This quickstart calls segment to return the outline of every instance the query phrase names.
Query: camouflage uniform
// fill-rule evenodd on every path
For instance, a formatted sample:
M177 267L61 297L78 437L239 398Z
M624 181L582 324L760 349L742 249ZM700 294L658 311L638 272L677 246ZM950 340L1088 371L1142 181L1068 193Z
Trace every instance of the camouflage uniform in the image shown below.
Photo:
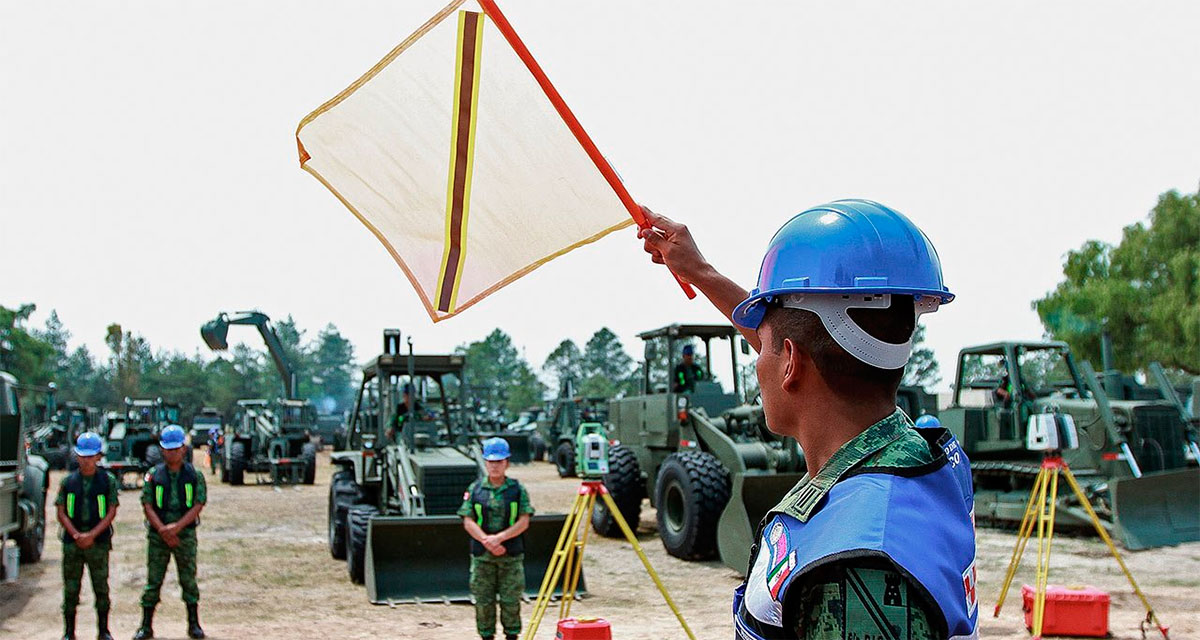
M72 541L67 541L64 530L62 570L63 574L63 613L73 615L79 603L84 566L86 565L95 597L95 607L97 611L108 611L110 607L108 575L111 540L97 540L89 549L81 549ZM106 496L106 509L114 509L119 505L118 484L113 475L102 469L96 472L108 474L109 487ZM87 521L91 515L92 503L88 500L77 500L73 506L77 510L82 521ZM73 474L68 474L61 479L55 505L67 504L67 485ZM91 490L92 478L80 475L84 496ZM74 515L68 511L68 517ZM97 514L102 519L104 514Z
M903 640L936 638L930 620L940 617L935 603L927 601L920 588L891 567L873 559L857 559L836 563L792 586L787 595L790 602L784 609L793 615L783 624L800 639L835 639L896 638ZM805 521L814 513L831 487L853 469L880 468L914 468L934 462L928 442L912 428L906 416L898 410L842 446L814 476L805 475L774 509ZM885 620L889 629L881 629L879 624Z
M160 592L170 559L174 555L183 599L186 604L198 604L200 595L196 579L197 542L196 529L188 527L178 531L179 545L172 550L153 528L147 529L147 583L141 599L142 608L154 608L160 600ZM164 487L163 506L164 515L160 516L165 525L177 521L189 510L185 505L185 491L180 487L179 473L168 472L169 484ZM197 472L192 506L206 503L206 485L203 475ZM141 500L142 504L155 505L154 485L149 481L155 471L151 470L144 485Z
M520 602L525 582L522 552L495 556L485 550L471 559L469 588L475 602L477 631L482 638L492 638L495 634L497 602L499 604L501 625L506 636L516 636L521 632ZM527 491L517 480L508 478L498 487L494 487L484 478L474 482L464 495L464 501L457 514L463 518L471 517L479 521L485 532L498 533L511 525L519 515L534 513ZM488 493L487 505L477 510L472 495L482 489ZM504 494L519 491L515 511ZM506 543L507 547L523 535Z

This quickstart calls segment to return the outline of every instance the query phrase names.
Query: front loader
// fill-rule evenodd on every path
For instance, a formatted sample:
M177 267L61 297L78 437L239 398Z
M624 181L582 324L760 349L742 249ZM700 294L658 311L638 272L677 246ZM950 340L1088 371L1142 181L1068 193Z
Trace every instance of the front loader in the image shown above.
M952 406L940 412L941 422L953 431L971 460L975 489L975 513L977 523L1014 526L1021 521L1040 464L1039 453L1027 446L1028 425L1039 414L1067 415L1078 429L1079 447L1061 452L1105 527L1128 548L1135 550L1200 540L1200 471L1195 462L1195 433L1190 427L1180 404L1169 399L1112 400L1090 363L1076 363L1065 342L1001 342L961 350ZM1092 530L1087 514L1071 492L1059 496L1054 525L1062 529Z
M402 602L470 600L468 537L457 511L470 484L483 475L483 463L476 433L468 427L462 408L471 405L465 401L464 358L460 355L423 355L400 352L400 331L388 330L384 334L384 352L365 365L347 432L347 449L332 453L332 463L339 466L331 481L328 509L328 536L331 556L345 560L352 583L365 583L369 600L377 605ZM533 515L526 536L525 567L526 595L536 596L566 515ZM410 405L402 406L404 388L411 388Z

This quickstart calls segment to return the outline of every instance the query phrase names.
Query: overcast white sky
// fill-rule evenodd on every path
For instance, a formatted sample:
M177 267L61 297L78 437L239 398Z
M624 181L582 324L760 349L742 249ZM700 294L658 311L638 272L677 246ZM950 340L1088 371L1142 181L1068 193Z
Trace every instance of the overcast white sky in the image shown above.
M925 321L948 384L958 348L985 340L1040 337L1042 328L1029 304L1059 282L1063 255L1089 238L1116 241L1123 226L1142 219L1165 189L1195 190L1200 179L1200 2L934 2L756 3L506 0L500 6L638 200L689 224L711 262L749 288L768 239L782 223L805 207L841 197L875 198L905 213L926 231L941 253L946 281L959 299ZM0 304L38 303L37 325L55 308L76 338L102 356L104 327L117 321L164 349L204 350L197 327L219 311L257 307L275 318L290 314L313 332L332 321L354 342L363 360L378 351L382 327L400 327L426 352L450 349L500 327L511 334L535 366L566 336L582 342L601 325L614 329L637 357L636 332L676 321L714 322L722 319L703 299L688 302L662 268L648 263L631 229L560 258L456 317L433 326L403 274L371 234L297 163L294 130L300 118L348 85L445 3L436 1L289 2L0 2ZM260 348L256 334L235 335Z

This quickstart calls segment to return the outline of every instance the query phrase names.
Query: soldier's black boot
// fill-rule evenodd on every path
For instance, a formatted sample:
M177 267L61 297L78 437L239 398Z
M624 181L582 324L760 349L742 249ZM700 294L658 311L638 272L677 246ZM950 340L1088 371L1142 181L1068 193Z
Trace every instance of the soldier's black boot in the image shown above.
M61 640L75 640L75 631L76 613L73 609L69 611L64 611L63 617L64 619L64 632Z
M97 640L114 640L108 628L109 609L99 609L97 612Z
M152 623L155 607L143 607L143 619L140 627L133 637L133 640L150 640L155 636L152 628Z
M206 637L204 632L200 625L198 615L198 604L187 604L188 626L188 634L189 638L198 639L202 639Z

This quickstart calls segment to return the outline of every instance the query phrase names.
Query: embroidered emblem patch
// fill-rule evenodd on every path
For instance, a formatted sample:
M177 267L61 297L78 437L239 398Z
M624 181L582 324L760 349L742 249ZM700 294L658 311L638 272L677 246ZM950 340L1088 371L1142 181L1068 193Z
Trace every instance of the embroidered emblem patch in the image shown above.
M776 521L769 532L767 538L767 549L770 559L766 582L772 599L779 601L779 592L786 579L795 568L797 561L796 551L790 550L789 537L786 526L781 522Z
M144 479L144 481L148 483L149 481L150 483L153 479L153 471L149 471L145 474Z
M962 580L968 617L974 615L978 604L976 584L977 578L975 560L970 565L962 574Z

